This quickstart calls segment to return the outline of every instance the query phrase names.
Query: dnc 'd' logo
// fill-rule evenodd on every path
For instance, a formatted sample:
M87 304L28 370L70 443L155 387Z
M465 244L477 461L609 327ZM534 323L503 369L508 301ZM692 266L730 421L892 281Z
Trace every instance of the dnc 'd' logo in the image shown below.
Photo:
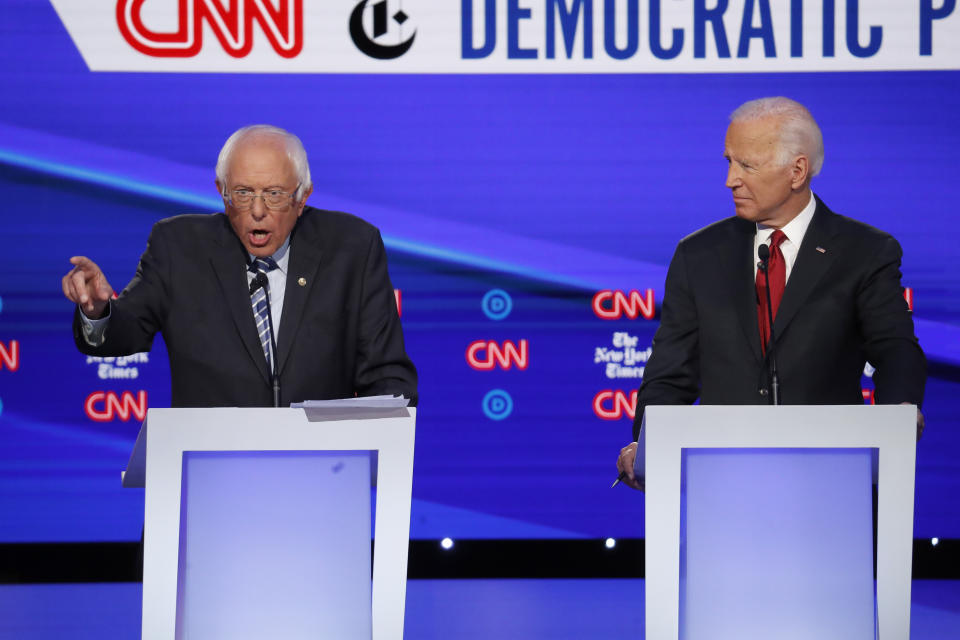
M387 0L380 0L368 6L369 0L361 0L352 11L349 22L349 30L352 41L359 50L370 57L382 60L398 58L410 49L416 36L416 31L404 38L404 25L410 18L401 8L391 12ZM391 22L396 26L391 26Z
M236 58L247 57L253 46L253 24L257 23L275 52L285 58L295 57L301 52L303 45L303 19L302 0L225 0L166 0L167 3L176 2L176 27L172 30L157 30L146 25L145 12L154 19L170 17L157 14L156 3L152 3L148 12L144 11L144 0L117 0L116 17L120 32L129 45L145 55L156 57L192 57L197 55L203 47L203 33L205 24L216 37L224 51Z

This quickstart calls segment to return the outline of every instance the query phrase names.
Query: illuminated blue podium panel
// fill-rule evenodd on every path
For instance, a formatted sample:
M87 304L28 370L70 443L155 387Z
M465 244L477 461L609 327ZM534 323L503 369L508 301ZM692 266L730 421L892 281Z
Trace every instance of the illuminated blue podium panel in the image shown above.
M360 640L402 638L411 498L415 409L349 411L327 416L306 413L301 409L150 409L124 476L124 486L146 486L142 638L148 639L237 639L331 637ZM370 451L377 451L377 497L374 532L377 552L371 567Z
M362 640L371 638L370 460L368 452L296 451L188 451L183 456L179 545L177 638L331 637Z
M907 638L909 631L916 409L912 406L756 407L648 407L641 441L646 489L646 637L661 640L720 640L749 638L866 640ZM874 584L873 509L873 478L877 479L876 579Z
M860 449L685 449L683 453L680 561L680 638L740 639L746 637L792 639L874 640L874 628L871 451Z

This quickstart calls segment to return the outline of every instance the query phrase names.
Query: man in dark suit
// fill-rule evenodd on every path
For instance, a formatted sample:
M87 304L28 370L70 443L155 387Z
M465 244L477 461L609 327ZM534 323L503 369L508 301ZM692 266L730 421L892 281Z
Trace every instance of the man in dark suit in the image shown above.
M155 333L162 332L169 353L173 406L269 406L301 401L384 394L402 394L416 404L418 377L406 353L382 240L376 228L354 216L304 206L312 188L306 154L298 137L275 127L258 125L239 130L228 139L218 159L216 185L224 200L225 214L176 216L156 223L132 281L117 298L98 265L84 257L70 258L75 267L62 279L65 296L78 305L73 328L77 347L88 355L115 356L149 350Z
M873 364L876 402L922 405L927 363L914 334L913 324L900 281L901 247L891 235L835 213L810 191L810 183L824 162L821 130L805 107L787 98L766 98L745 103L732 114L725 142L725 156L729 165L726 186L731 189L737 216L714 223L681 240L667 272L661 319L638 395L633 434L637 440L646 405L690 404L699 398L703 404L766 404L772 402L771 366L765 276L757 263L760 245L767 249L776 364L782 404L862 404L861 378L865 362ZM642 480L633 476L636 441L623 448L616 464L627 485L642 489ZM918 408L918 438L924 420Z

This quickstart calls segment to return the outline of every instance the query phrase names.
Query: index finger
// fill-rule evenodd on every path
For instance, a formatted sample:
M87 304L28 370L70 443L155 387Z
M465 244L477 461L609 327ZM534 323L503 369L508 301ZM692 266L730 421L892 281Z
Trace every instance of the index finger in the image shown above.
M78 304L87 302L87 296L86 279L84 273L81 271L75 271L70 277L71 284L73 285L73 292L75 296L75 300Z
M99 269L93 261L84 256L74 256L69 259L70 263L74 265L75 269L84 272L85 275L90 275L94 273Z

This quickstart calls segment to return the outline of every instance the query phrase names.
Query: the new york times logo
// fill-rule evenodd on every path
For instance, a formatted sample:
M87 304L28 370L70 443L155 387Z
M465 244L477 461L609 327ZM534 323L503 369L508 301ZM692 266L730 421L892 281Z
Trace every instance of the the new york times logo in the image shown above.
M371 18L368 22L368 26L372 28L372 34L368 34L368 30L364 23L367 7L369 0L362 0L352 11L349 22L349 29L352 41L359 50L372 58L384 60L397 58L407 52L413 44L416 34L416 30L404 41L403 24L409 20L409 16L400 9L390 14L387 0L380 0L373 3L370 7ZM381 39L393 40L395 38L398 42L391 44L380 42ZM393 21L397 26L392 33L389 26L389 20Z

